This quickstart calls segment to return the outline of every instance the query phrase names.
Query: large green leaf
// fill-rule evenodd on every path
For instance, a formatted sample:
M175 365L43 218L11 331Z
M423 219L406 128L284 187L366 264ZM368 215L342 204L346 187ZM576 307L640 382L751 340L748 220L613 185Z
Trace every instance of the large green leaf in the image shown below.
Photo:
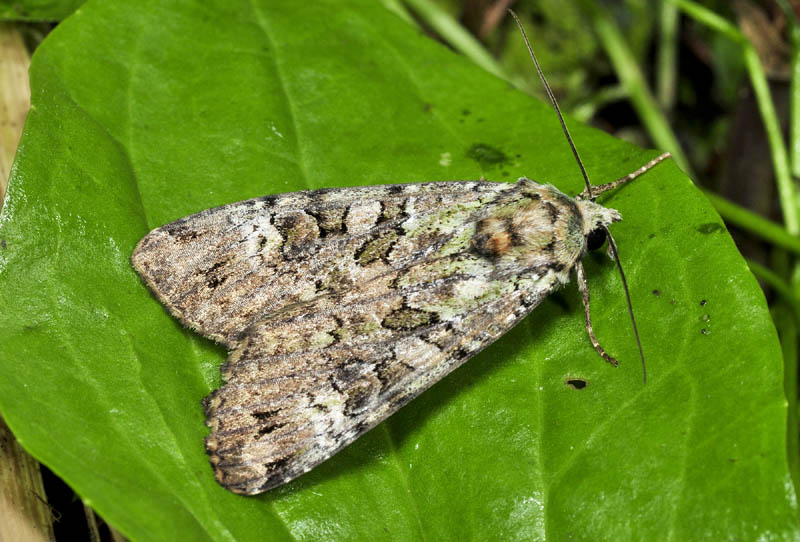
M611 261L599 254L587 258L597 334L623 365L616 370L597 357L584 333L580 298L574 285L554 295L509 334L358 442L294 483L256 498L236 496L215 484L203 448L202 398L217 385L224 350L182 328L150 295L128 263L137 240L155 226L212 206L271 193L318 187L479 178L508 182L524 174L576 194L582 182L553 112L426 38L371 0L171 2L91 2L57 28L36 53L31 70L33 103L0 222L0 295L4 308L0 331L0 409L22 444L63 478L106 518L135 540L662 540L798 540L796 501L786 465L780 352L761 292L713 210L671 161L603 200L626 218L614 228L627 271L650 372L644 386L618 276ZM574 137L595 183L620 177L654 156L588 128L573 126ZM588 381L581 390L568 386L568 379Z

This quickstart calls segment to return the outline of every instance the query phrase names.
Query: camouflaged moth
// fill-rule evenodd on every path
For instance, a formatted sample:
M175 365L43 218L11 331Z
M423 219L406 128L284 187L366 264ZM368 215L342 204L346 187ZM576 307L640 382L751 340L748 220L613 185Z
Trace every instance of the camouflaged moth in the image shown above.
M593 202L595 195L637 177L668 156L664 154L617 182L588 188L576 198L523 177L513 184L480 181L450 182L325 189L261 197L203 211L153 230L140 241L132 256L132 264L166 308L185 325L225 346L231 354L222 368L224 384L203 401L210 431L205 444L218 482L235 493L256 494L288 482L328 459L508 331L575 272L584 301L587 332L595 348L608 362L617 363L599 345L591 329L588 290L580 260L589 247L602 243L610 223L621 220L618 213ZM609 236L609 250L617 251Z

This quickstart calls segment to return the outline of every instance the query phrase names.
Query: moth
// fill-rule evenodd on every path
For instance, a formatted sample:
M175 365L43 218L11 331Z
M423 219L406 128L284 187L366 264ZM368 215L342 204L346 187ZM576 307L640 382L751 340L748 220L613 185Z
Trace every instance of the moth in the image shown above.
M180 322L227 347L230 355L221 369L224 384L203 401L210 433L204 442L218 482L235 493L253 495L294 479L335 454L504 334L575 273L584 299L587 332L597 352L612 364L617 362L600 347L591 328L588 290L580 258L607 236L612 254L617 254L607 226L622 219L618 212L593 202L595 196L637 177L667 157L665 153L619 181L592 187L586 178L586 191L573 199L551 186L523 178L512 184L483 181L462 181L315 190L261 197L199 212L151 231L137 244L131 263L155 295Z

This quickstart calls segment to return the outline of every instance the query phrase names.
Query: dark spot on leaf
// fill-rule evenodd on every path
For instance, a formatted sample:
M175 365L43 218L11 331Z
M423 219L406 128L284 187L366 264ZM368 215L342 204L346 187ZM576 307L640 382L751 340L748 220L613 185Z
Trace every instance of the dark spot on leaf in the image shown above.
M506 162L508 161L506 155L498 149L486 144L478 143L469 148L466 153L467 157L475 161L484 168L490 168Z
M584 379L576 378L569 378L565 380L565 384L569 387L576 390L582 390L588 386L588 381Z
M711 332L707 329L706 328L702 328L700 332L704 335L709 335L710 333Z
M462 115L466 116L470 115L471 112L467 109L463 109L461 113Z
M707 304L707 300L704 299L700 301L700 306L705 306Z
M697 227L697 231L703 234L709 234L718 232L725 231L725 229L723 225L719 223L707 223Z
M656 296L660 296L661 294L660 290L656 289L654 289L653 291L652 289L652 294Z

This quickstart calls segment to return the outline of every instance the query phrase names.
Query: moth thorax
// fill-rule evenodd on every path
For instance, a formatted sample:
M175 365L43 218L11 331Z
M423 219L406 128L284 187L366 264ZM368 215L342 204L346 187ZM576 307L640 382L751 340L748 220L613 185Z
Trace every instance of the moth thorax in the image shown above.
M510 220L496 217L489 217L478 222L475 234L472 239L472 245L476 251L485 256L496 257L506 254L512 245L512 233L510 230Z
M485 218L477 223L476 232L472 239L472 246L479 253L488 257L501 257L515 249L527 252L540 250L553 242L553 235L557 227L553 224L560 222L561 218L555 206L546 207L537 200L523 206L506 210L511 212Z

